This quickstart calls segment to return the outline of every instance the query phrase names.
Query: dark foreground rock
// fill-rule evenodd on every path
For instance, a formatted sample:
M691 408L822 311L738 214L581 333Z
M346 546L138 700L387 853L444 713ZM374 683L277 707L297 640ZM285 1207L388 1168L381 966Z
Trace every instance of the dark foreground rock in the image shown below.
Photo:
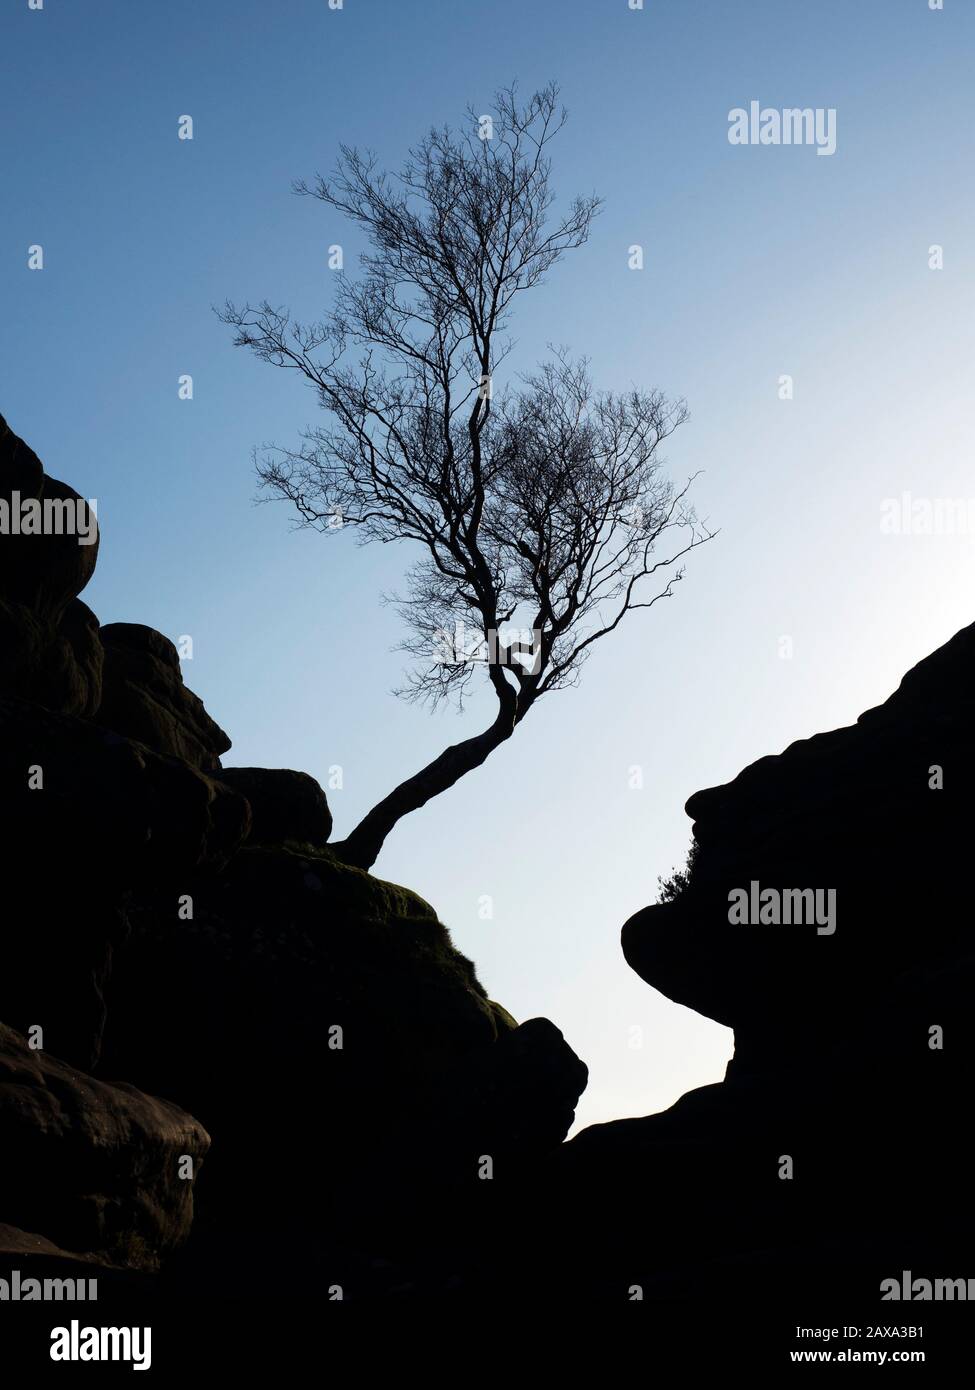
M860 716L856 724L793 744L781 755L763 758L726 785L696 793L687 804L697 848L687 888L672 902L638 912L623 928L623 949L631 966L664 994L736 1029L736 1067L767 1067L771 1059L814 1055L859 1025L865 1008L893 987L901 976L923 965L949 962L965 954L973 938L962 905L970 838L968 804L975 762L975 629L971 626L908 673L891 699ZM815 926L737 926L729 924L729 894L754 882L762 889L816 889L834 894L836 930L826 935Z
M552 1024L537 1019L520 1027L488 1000L470 962L452 946L448 932L422 898L336 861L328 851L252 848L241 851L218 877L187 882L193 920L180 920L175 897L144 898L131 911L132 934L116 954L103 1069L129 1074L138 1085L178 1095L217 1138L198 1203L198 1236L221 1249L232 1243L246 1209L253 1254L297 1232L306 1255L314 1240L386 1250L435 1239L441 1221L453 1222L460 1193L475 1186L481 1155L512 1165L562 1142L587 1074ZM260 1104L263 1140L255 1150L253 1128L254 1103Z
M0 1223L0 1282L0 1301L28 1303L34 1302L95 1301L113 1295L151 1297L159 1282L157 1273L118 1266L99 1255L65 1251L43 1236Z
M0 536L0 832L12 873L0 941L0 1271L15 1259L66 1271L96 1266L120 1292L144 1280L157 1297L297 1296L519 1303L743 1298L757 1308L843 1298L880 1309L880 1283L909 1269L932 1278L969 1278L973 1228L967 1170L975 969L968 889L969 787L975 784L975 628L966 629L907 675L897 693L854 725L803 741L690 800L696 849L683 885L623 927L625 958L653 988L735 1029L736 1053L723 1082L688 1093L665 1113L596 1126L563 1144L587 1070L547 1019L518 1024L486 991L427 902L340 861L324 791L300 771L220 767L230 742L183 681L174 645L148 627L99 623L78 597L95 557ZM829 916L793 925L732 922L728 895L807 890ZM70 498L0 421L0 493Z
M90 1255L116 1265L152 1270L188 1238L192 1217L194 1183L210 1142L197 1121L173 1104L145 1095L127 1083L110 1085L79 1072L41 1050L32 1050L23 1036L0 1023L0 1190L7 1224L44 1236L64 1251Z
M317 781L308 774L286 769L239 768L223 768L220 775L222 781L245 797L251 806L252 824L249 839L254 844L280 844L296 842L318 847L327 843L332 830L332 818L325 793Z
M201 700L184 685L177 648L171 641L150 627L131 623L112 623L101 628L101 638L105 653L102 698L97 714L98 722L160 753L174 755L207 772L219 768L220 755L231 747L230 739L206 711Z
M130 1291L140 1279L172 1297L251 1294L275 1271L287 1290L319 1295L344 1279L353 1298L455 1288L490 1235L493 1165L507 1180L559 1147L587 1073L552 1023L537 1019L520 1026L486 992L431 907L414 894L342 864L327 847L332 820L322 787L301 771L220 767L231 741L185 684L175 644L148 626L99 622L77 596L94 569L95 544L80 554L74 537L0 536L0 838L11 866L0 933L0 1219L0 1258L69 1270L95 1262L109 1287ZM75 494L47 476L35 454L0 420L0 495L70 500ZM214 1143L193 1201L194 1183L176 1177L178 1158L202 1159L210 1131ZM43 1052L26 1049L27 1036L42 1038Z
M550 1278L557 1297L662 1298L792 1300L792 1307L835 1307L838 1296L880 1311L880 1282L907 1269L931 1278L968 1278L975 1242L965 1163L975 1039L971 1002L975 967L969 905L969 789L975 780L975 627L966 629L907 674L893 697L846 728L805 740L746 769L733 781L690 798L696 848L682 892L635 915L622 930L625 957L647 982L675 1000L735 1028L736 1053L723 1083L690 1092L664 1113L590 1128L571 1141L522 1192L506 1236L529 1220L544 1258L528 1279ZM729 921L729 895L754 881L762 888L833 890L835 931L813 924L739 925Z
M95 724L23 700L0 697L0 832L7 862L16 867L5 887L5 917L0 933L0 1019L23 1031L35 1023L44 1026L48 1050L85 1070L97 1062L106 1009L105 997L113 950L127 932L127 904L138 888L184 882L189 872L214 871L235 852L249 829L249 808L243 797L181 760L164 757Z

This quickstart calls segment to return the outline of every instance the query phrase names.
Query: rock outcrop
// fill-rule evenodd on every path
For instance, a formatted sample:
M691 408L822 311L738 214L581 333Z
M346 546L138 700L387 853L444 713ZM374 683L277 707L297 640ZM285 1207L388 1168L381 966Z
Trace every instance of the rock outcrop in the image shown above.
M238 794L179 759L164 757L91 722L18 699L0 696L0 829L8 861L17 868L5 889L5 921L0 940L0 1019L19 1030L40 1022L55 1055L84 1069L97 1062L105 1016L105 994L113 950L127 933L127 906L134 892L167 883L178 885L193 871L218 869L233 854L249 830L249 806Z
M231 747L231 740L207 713L201 700L184 686L177 649L173 642L151 628L135 623L111 623L100 630L105 654L101 701L96 716L99 722L157 752L173 755L205 771L214 771L220 767L220 755Z
M47 476L33 451L10 430L0 415L0 510L7 520L0 541L0 650L3 662L3 690L63 712L91 716L100 702L103 655L95 615L77 597L93 574L98 548L98 532L87 503L65 485ZM42 509L46 501L51 506L50 522L62 530L21 533L23 504L32 502ZM69 518L84 528L86 544L64 528Z
M223 768L219 776L224 783L241 793L249 802L252 814L252 823L249 839L254 844L282 844L290 841L320 847L328 841L332 828L332 818L325 793L316 780L306 773L285 769L239 768Z
M8 1224L33 1232L42 1231L63 1251L86 1252L118 1266L152 1270L188 1237L192 1216L194 1180L210 1144L207 1134L197 1122L173 1104L152 1098L123 1083L110 1085L74 1070L44 1050L31 1050L22 1035L0 1023L0 1192Z
M818 735L749 766L729 784L698 793L688 801L696 847L681 891L633 916L622 929L625 957L644 979L665 995L735 1029L735 1054L723 1082L690 1092L664 1113L589 1128L569 1142L512 1207L514 1228L530 1219L545 1260L526 1277L548 1279L556 1297L775 1301L786 1291L795 1306L879 1306L881 1281L909 1269L943 1277L967 1275L974 1231L962 1154L969 1144L967 1104L975 1047L971 1004L975 964L968 905L968 790L975 778L975 626L965 629L906 675L896 693L849 727ZM817 918L790 925L731 921L730 895L754 883L762 890L812 889L835 893L831 931ZM567 1239L563 1213L575 1216Z
M34 452L12 432L0 415L0 498L9 510L0 559L0 595L55 620L83 590L94 572L99 544L97 525L87 502L69 486L47 475Z
M100 624L77 596L92 573L97 547L68 536L2 535L0 543L0 835L17 874L7 891L0 945L0 1236L0 1268L19 1257L50 1268L99 1267L107 1286L131 1291L134 1278L177 1293L247 1292L271 1268L281 1268L310 1295L344 1277L354 1297L452 1282L474 1249L462 1212L483 1220L478 1167L486 1155L511 1172L529 1168L565 1138L587 1071L547 1020L518 1025L486 992L431 907L412 893L343 864L327 846L332 821L324 791L309 775L284 769L220 768L231 741L183 682L179 654L169 638L137 623ZM0 419L0 498L74 499ZM209 1132L214 1146L196 1186Z
M623 951L634 970L669 997L736 1029L736 1067L766 1067L772 1054L782 1059L817 1053L860 1024L865 1008L892 989L905 972L958 959L967 952L972 938L960 905L959 866L967 860L967 791L975 769L975 628L971 626L913 669L886 703L861 715L856 724L795 743L778 756L762 758L726 785L696 793L686 804L697 848L687 887L674 901L638 912L623 928ZM730 926L729 893L753 884L772 889L817 889L835 894L836 931L820 932L817 926Z
M722 1082L690 1092L664 1113L592 1127L563 1144L587 1070L547 1019L518 1023L488 995L429 903L342 861L323 788L301 771L220 766L231 742L183 682L178 651L165 636L135 624L100 625L79 597L94 563L95 545L77 557L61 537L1 535L0 556L0 832L11 866L0 945L0 1264L82 1277L95 1268L106 1292L244 1296L273 1269L308 1296L340 1284L347 1298L417 1297L514 1300L750 1299L879 1299L879 1282L908 1269L967 1278L973 1231L966 1172L975 972L968 904L968 789L975 778L975 627L966 629L906 675L895 695L851 726L799 742L688 801L696 849L680 884L622 928L625 959L654 989L735 1029L735 1055ZM0 496L79 502L0 421ZM769 892L816 914L796 923L734 919L730 899Z
M397 1221L411 1221L420 1190L442 1205L452 1189L475 1185L479 1157L485 1152L514 1163L563 1140L587 1074L552 1025L539 1019L520 1027L487 999L470 962L457 952L431 907L413 894L336 861L329 851L245 847L219 876L187 881L193 920L180 920L175 896L143 898L130 914L133 932L116 957L103 1067L112 1075L124 1070L141 1088L177 1095L217 1139L200 1200L200 1234L223 1247L233 1239L243 1209L264 1210L260 1189L268 1181L274 1194L265 1237L273 1244L286 1232L314 1233L355 1246L369 1230L380 1247ZM259 1096L264 1142L254 1151L253 1097ZM425 1236L436 1223L424 1206ZM286 1168L287 1182L273 1181Z

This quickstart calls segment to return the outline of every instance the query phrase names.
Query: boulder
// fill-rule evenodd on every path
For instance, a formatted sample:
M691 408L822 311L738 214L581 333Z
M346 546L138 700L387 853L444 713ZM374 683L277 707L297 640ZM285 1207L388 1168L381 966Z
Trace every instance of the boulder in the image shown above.
M102 653L96 617L77 597L94 571L98 545L97 526L86 502L72 489L45 474L38 458L0 416L0 510L5 524L0 529L0 694L14 694L66 713L92 715L100 700ZM51 509L41 523L50 528L39 533L18 534L24 502ZM80 522L81 535L73 529Z
M89 722L12 698L0 698L0 834L8 867L3 924L0 928L0 1018L21 1029L42 1024L52 1051L76 1065L89 1068L97 1058L105 1012L104 988L111 966L112 949L126 933L125 902L135 887L150 885L176 899L191 872L212 871L227 860L249 832L249 807L235 792L178 759L164 757Z
M325 793L317 781L306 773L284 769L244 768L221 768L220 780L245 797L250 804L252 816L251 843L278 844L293 841L319 847L327 842L332 828L332 819Z
M201 700L184 685L177 648L170 640L150 627L129 623L113 623L101 627L101 639L105 652L102 697L96 716L99 723L159 753L172 754L205 771L216 771L220 765L220 755L231 747L230 739L208 714Z
M0 599L19 603L55 620L66 604L83 590L94 572L98 548L98 529L87 501L65 483L46 475L33 451L15 434L0 415L0 509L20 515L24 502L35 501L49 512L50 527L38 533L16 533L12 515L8 515L8 525L0 535Z
M671 901L641 910L623 926L623 953L636 972L667 996L735 1029L737 1066L766 1064L770 1054L793 1056L819 1051L841 1031L858 1027L865 999L875 997L908 969L953 958L967 945L966 915L959 911L960 885L956 869L968 856L968 792L975 774L975 627L968 627L906 675L897 692L850 727L816 735L749 766L728 784L697 793L686 803L697 847L686 886ZM835 894L835 932L822 934L816 925L739 925L729 922L729 894L755 882L761 890L813 889Z
M44 476L43 466L34 451L18 436L12 431L4 417L0 414L0 497L8 501L15 492L22 497L39 497Z
M97 618L80 599L72 599L55 619L14 601L0 600L0 693L22 697L58 712L88 716L94 713L100 703L103 656Z
M144 1094L125 1083L111 1085L77 1071L48 1053L31 1049L22 1035L0 1023L0 1216L8 1226L39 1233L62 1251L94 1254L121 1267L156 1269L161 1256L180 1247L188 1235L192 1217L194 1182L210 1141L196 1120L173 1104Z
M101 1070L179 1097L214 1135L214 1154L199 1192L197 1240L223 1250L238 1237L244 1205L252 1260L290 1230L302 1233L294 1259L307 1259L317 1239L387 1252L401 1226L421 1219L423 1240L457 1215L451 1191L475 1187L478 1157L488 1153L512 1167L562 1141L587 1072L553 1026L540 1019L521 1026L488 1000L469 960L459 953L431 907L416 895L342 863L324 849L244 847L217 877L192 884L193 920L180 920L174 899L140 897L130 908L131 935L116 953ZM255 1165L274 1173L287 1156L287 1182L254 1181ZM254 1096L261 1096L262 1142L254 1150Z

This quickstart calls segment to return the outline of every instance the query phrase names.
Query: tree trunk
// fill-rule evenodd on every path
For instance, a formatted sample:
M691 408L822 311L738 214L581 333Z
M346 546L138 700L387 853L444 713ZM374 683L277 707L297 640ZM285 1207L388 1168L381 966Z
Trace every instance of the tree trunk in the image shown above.
M481 733L447 749L423 769L399 785L365 816L346 839L329 846L344 863L363 869L372 868L386 838L398 821L456 783L462 776L482 764L493 751L510 737L518 721L509 710L500 712L493 724Z

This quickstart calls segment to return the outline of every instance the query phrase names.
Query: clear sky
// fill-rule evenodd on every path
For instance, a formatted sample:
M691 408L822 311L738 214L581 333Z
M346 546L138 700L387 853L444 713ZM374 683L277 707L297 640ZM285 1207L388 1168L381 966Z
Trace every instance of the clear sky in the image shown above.
M588 664L580 689L551 696L484 768L398 827L375 869L431 900L493 995L519 1017L550 1016L592 1069L580 1122L651 1112L723 1072L731 1034L664 999L627 970L617 940L623 920L655 897L657 876L683 861L689 838L684 799L797 738L847 722L889 693L907 667L973 619L972 536L889 535L880 531L883 499L973 496L975 8L966 0L795 0L647 0L642 12L616 0L344 0L113 0L6 0L0 22L3 187L0 223L0 409L56 475L99 502L103 551L86 599L104 622L129 619L195 640L183 674L235 741L226 762L344 772L344 790L330 793L339 835L398 781L477 726L487 707L431 716L390 696L400 672L395 612L379 603L411 559L405 549L357 550L349 537L293 533L283 506L255 507L250 448L320 422L311 392L233 347L211 304L265 297L311 318L330 302L329 244L358 245L322 204L290 194L292 179L330 170L339 141L373 146L392 167L430 123L456 120L514 77L526 91L558 79L571 121L552 149L559 193L598 191L607 203L590 240L524 301L514 324L521 367L555 341L589 354L600 386L655 385L688 399L693 418L667 445L675 478L703 468L695 498L720 537L694 555L673 601L631 618ZM766 107L836 108L837 149L730 145L728 112L756 100ZM44 270L27 270L28 246L44 246ZM193 116L194 140L177 140L178 118ZM627 268L630 245L644 246L644 270ZM193 401L176 395L182 373L193 375ZM943 270L929 268L930 246L943 246ZM479 918L481 895L493 896L493 920ZM781 376L793 376L794 399L780 400ZM627 784L634 763L643 766L642 791Z

